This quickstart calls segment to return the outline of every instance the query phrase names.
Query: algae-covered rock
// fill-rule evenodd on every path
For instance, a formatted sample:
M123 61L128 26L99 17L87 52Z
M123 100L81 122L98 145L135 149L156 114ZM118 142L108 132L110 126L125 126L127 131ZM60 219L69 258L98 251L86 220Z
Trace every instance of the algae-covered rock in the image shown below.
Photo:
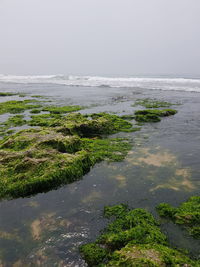
M156 207L158 212L161 217L166 217L171 219L177 224L184 226L189 232L192 236L196 238L200 238L200 197L198 196L192 196L188 201L184 202L178 207L173 207L170 205L166 203L162 203Z
M82 109L84 108L78 105L73 105L75 106L69 105L71 106L47 106L42 109L42 111L48 111L53 114L57 114L68 113L81 110Z
M110 134L115 133L121 131L125 131L127 132L134 131L137 129L133 129L131 123L119 117L119 116L103 113L88 115L83 115L79 113L72 113L66 116L63 116L59 114L46 114L36 115L32 116L32 120L27 123L31 126L41 126L56 127L60 127L59 131L68 134L77 134L82 137L87 137L99 135L104 134Z
M16 93L4 92L0 92L0 97L13 96L18 95Z
M0 146L0 173L1 177L0 184L0 197L14 197L25 196L36 193L45 191L65 183L71 182L80 177L90 169L91 163L88 152L79 150L80 142L80 138L73 136L64 136L61 134L48 130L32 130L23 131L6 139Z
M13 101L9 101L0 103L0 114L8 113L12 113L12 114L24 112L26 110L27 110L40 107L41 105L37 103L40 101L32 100L27 100L21 101L11 100Z
M105 229L103 233L97 238L96 242L81 246L80 251L89 266L145 266L152 266L156 267L161 266L198 266L198 262L192 260L184 253L169 247L166 236L161 231L158 223L149 212L143 209L139 209L129 210L127 206L123 205L119 205L111 207L105 207L104 214L108 219L110 217L115 218Z
M168 102L154 99L146 98L144 99L137 99L133 105L134 106L141 105L139 106L144 106L146 108L156 108L169 107L175 104Z
M44 128L35 128L21 131L11 136L4 138L0 143L0 198L8 198L26 196L51 189L63 184L70 183L84 175L97 162L104 160L118 161L123 159L126 155L131 146L128 140L120 138L102 139L101 135L104 134L117 132L121 130L132 130L132 125L128 122L114 115L102 114L94 114L90 117L76 113L64 117L58 114L51 115L47 114L34 116L33 121L40 122L47 122L48 127ZM23 120L21 116L10 120L10 122ZM82 138L86 136L91 138Z
M157 110L148 109L146 110L139 110L135 112L135 120L139 122L158 122L162 119L160 118L163 117L174 115L178 112L177 111L173 109L169 109Z

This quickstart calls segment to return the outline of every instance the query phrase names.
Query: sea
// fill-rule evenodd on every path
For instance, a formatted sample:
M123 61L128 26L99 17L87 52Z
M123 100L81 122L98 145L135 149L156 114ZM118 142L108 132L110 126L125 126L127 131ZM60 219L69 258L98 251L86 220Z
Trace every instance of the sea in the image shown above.
M108 223L109 221L103 217L103 209L105 205L113 205L121 203L127 204L132 208L144 208L153 213L155 217L159 219L155 208L160 202L166 202L176 206L194 195L199 195L200 183L200 78L162 77L114 77L49 75L39 76L18 76L1 74L0 79L0 92L14 92L26 94L23 99L30 99L34 94L43 96L38 100L45 101L50 100L52 105L80 105L85 107L80 113L107 112L119 115L134 114L134 111L143 107L134 105L135 101L148 98L170 102L178 112L175 116L167 117L158 123L146 123L140 131L131 133L119 133L112 136L117 137L128 137L132 143L132 148L125 159L120 162L102 162L97 164L83 177L75 182L45 193L41 193L30 197L11 200L1 200L0 205L0 266L50 266L87 266L79 252L79 247L83 244L94 241ZM182 228L169 221L161 220L161 229L168 237L171 246L183 249L187 249L193 258L200 258L200 241L194 239ZM0 97L0 101L21 100L20 96ZM8 118L9 114L0 115L0 123ZM27 110L24 115L27 119L31 115Z

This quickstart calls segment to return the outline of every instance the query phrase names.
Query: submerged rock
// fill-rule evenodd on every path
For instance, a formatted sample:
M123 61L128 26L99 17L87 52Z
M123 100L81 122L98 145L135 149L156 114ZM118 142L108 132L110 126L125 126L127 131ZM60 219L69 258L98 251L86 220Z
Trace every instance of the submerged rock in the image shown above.
M103 233L97 238L96 242L81 246L80 250L89 267L90 266L156 266L199 266L199 261L195 261L191 259L185 254L176 249L170 248L165 235L161 231L158 223L150 213L143 209L139 209L129 210L127 206L123 205L119 205L111 207L105 207L104 214L106 218L116 218L105 229Z
M187 201L183 203L178 207L173 207L170 205L166 203L162 203L156 207L159 214L161 217L165 217L171 219L177 224L181 225L187 229L192 236L196 238L200 238L200 198L199 196L196 196L192 197Z

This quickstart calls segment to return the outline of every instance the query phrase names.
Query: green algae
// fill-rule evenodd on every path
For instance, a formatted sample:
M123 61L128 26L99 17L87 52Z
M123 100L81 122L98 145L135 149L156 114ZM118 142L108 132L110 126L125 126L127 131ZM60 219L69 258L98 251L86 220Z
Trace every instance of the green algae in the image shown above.
M12 96L17 95L16 93L4 92L0 92L0 97Z
M71 113L66 116L59 114L47 114L35 115L31 116L32 120L28 121L28 125L33 126L59 127L60 127L59 131L64 133L71 134L76 134L82 137L88 137L105 134L111 134L116 133L120 131L128 132L132 132L140 129L137 128L132 128L132 124L116 115L106 114L108 113L102 113L87 115L83 115L79 113Z
M161 266L198 266L199 262L191 259L184 253L169 247L166 236L160 230L158 222L154 219L153 215L144 209L135 209L131 210L125 205L119 205L111 207L105 207L104 212L105 217L110 218L115 218L104 230L94 243L87 244L80 247L80 251L88 265L89 266L152 266L156 267Z
M34 100L27 100L21 101L11 100L13 101L9 101L0 103L0 114L9 113L15 114L17 113L21 113L27 110L35 108L38 108L42 105L38 104L38 101Z
M41 112L41 110L39 109L32 109L30 112L30 113L37 114Z
M128 152L131 148L131 145L129 140L122 138L101 139L97 138L93 139L86 138L82 138L82 145L81 143L82 149L83 149L89 152L90 159L93 164L94 164L103 160L112 161L120 161L124 159L127 154L127 150Z
M117 138L102 139L101 135L123 131L131 130L132 124L114 115L105 114L94 114L90 116L86 116L76 113L64 117L59 114L46 114L33 116L40 120L46 121L46 128L40 128L23 130L0 141L0 198L12 198L34 194L52 189L64 184L72 182L81 177L90 170L95 163L103 160L114 161L122 160L130 149L131 145L127 139ZM15 119L22 120L22 117L15 116ZM15 121L14 119L9 121Z
M178 207L173 207L170 205L166 203L161 203L161 204L157 206L157 210L160 216L172 219L175 223L181 225L187 229L192 236L196 238L200 238L200 197L196 196L192 196L188 201L184 202Z
M31 95L31 97L36 98L44 98L44 96L40 95Z
M12 134L15 131L10 129L12 127L22 126L26 124L27 122L24 118L24 116L22 115L17 115L10 117L4 122L0 124L0 135L1 137Z
M163 117L174 115L178 112L177 111L173 109L154 110L150 110L152 109L148 110L141 110L135 111L135 120L138 122L158 122L162 119L160 118Z
M142 106L146 108L156 108L169 107L173 105L176 105L174 104L169 102L156 100L157 99L144 98L146 99L140 99L136 100L134 104L132 105L134 106L138 106L138 105Z
M83 107L78 105L73 105L75 106L69 105L71 106L48 106L43 108L42 111L47 111L54 114L62 114L78 111L82 109L83 109Z
M13 116L9 118L8 119L6 122L2 123L3 124L9 128L10 127L22 126L22 125L26 124L26 120L25 120L23 115L16 115L14 116Z
M63 117L59 114L42 114L38 115L33 115L31 116L31 120L27 121L27 124L30 126L38 126L53 127L60 126L62 125L60 119Z

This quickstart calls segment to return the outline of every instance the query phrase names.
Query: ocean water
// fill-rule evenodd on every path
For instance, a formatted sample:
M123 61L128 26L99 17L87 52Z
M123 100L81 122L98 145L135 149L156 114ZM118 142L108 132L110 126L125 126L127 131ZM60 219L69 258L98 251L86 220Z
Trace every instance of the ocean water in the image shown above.
M108 77L88 76L84 76L50 75L22 76L10 75L6 75L0 74L0 82L10 83L33 84L54 84L70 86L91 87L100 87L129 88L138 88L151 89L166 90L189 91L200 92L200 79L178 78L156 78L134 77Z
M112 112L120 115L133 114L134 110L141 108L132 106L135 100L149 97L174 103L173 107L179 111L175 116L164 118L161 122L145 124L140 132L128 133L120 133L115 136L129 137L134 145L124 161L111 163L102 162L94 166L88 174L78 181L55 190L29 197L0 202L0 266L6 267L15 266L57 266L61 267L68 266L87 266L79 253L79 245L95 240L95 239L108 222L103 216L103 206L126 203L133 208L139 207L148 209L156 216L155 206L161 202L167 202L175 206L194 195L199 195L200 183L200 139L199 135L200 125L200 81L192 79L158 79L140 78L136 82L136 78L112 79L92 77L85 77L41 76L33 77L6 76L1 75L0 92L17 92L28 93L26 98L38 94L50 99L52 104L64 105L73 104L79 104L87 107L81 113L106 112ZM172 246L188 249L191 255L196 258L200 257L200 242L190 237L187 232L171 223L162 222L162 229L167 235ZM7 101L13 99L21 99L17 96L0 98L0 101ZM0 121L4 120L5 116L0 116Z

